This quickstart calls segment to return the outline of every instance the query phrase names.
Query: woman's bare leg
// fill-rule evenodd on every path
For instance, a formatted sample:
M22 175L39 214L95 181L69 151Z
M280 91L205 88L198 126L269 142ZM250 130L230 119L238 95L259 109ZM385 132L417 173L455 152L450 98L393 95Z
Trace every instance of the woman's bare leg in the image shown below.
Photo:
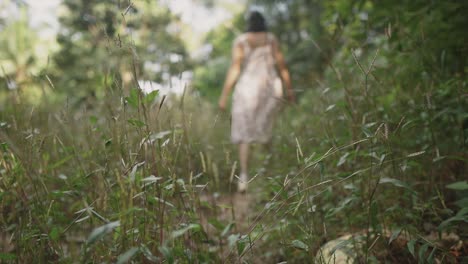
M249 144L247 143L240 143L239 146L239 154L240 166L241 174L247 174L248 170L248 162L249 148Z
M249 144L247 143L240 143L239 146L239 151L240 171L240 180L238 186L238 190L242 192L246 190L247 186L248 178L248 164L249 148Z

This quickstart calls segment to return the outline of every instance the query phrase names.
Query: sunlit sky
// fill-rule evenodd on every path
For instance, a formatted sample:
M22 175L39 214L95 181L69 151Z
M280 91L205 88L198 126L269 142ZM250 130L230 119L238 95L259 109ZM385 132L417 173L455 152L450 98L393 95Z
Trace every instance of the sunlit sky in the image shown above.
M30 6L30 22L31 26L39 32L42 37L50 37L54 36L57 31L59 26L57 16L57 10L61 0L47 0L43 1L31 0L24 1Z
M171 10L173 12L180 15L183 22L191 26L196 33L202 33L208 31L225 20L232 17L232 13L224 8L219 8L208 9L202 5L192 0L161 0L160 2L168 6ZM225 2L243 2L236 0L225 0Z

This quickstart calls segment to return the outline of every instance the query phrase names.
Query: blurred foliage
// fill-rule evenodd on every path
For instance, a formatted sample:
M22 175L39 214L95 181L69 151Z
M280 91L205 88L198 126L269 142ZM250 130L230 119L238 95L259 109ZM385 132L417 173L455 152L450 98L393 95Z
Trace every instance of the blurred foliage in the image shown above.
M42 96L48 87L36 77L42 76L48 65L42 52L47 43L39 38L38 34L29 26L28 7L20 2L7 2L0 6L6 10L16 10L16 16L7 13L3 21L3 26L0 21L0 110L7 106L8 100L15 101L24 100L30 103L40 103Z
M35 64L36 56L36 51L35 46L38 39L34 31L29 28L27 12L26 8L22 7L20 10L20 16L17 20L7 23L2 30L2 34L0 36L0 62L3 80L2 85L8 84L9 88L21 86L29 80L28 71L37 71L37 65Z
M194 81L193 86L194 90L198 92L205 98L212 102L216 101L221 91L225 75L228 69L231 59L231 53L232 43L236 36L240 34L245 26L245 22L243 14L236 14L233 20L215 29L207 34L206 41L212 48L208 56L198 61L197 66L194 71Z
M117 5L116 1L74 0L65 0L63 4L67 10L60 18L62 28L57 39L62 49L53 57L58 67L54 77L58 82L57 86L66 90L68 94L80 98L101 93L100 89L106 78L119 83L126 91L131 86L135 85L135 79L149 80L160 83L168 82L171 77L189 69L188 55L183 42L179 37L180 25L178 19L170 12L168 8L153 1L138 1L134 2L120 1Z

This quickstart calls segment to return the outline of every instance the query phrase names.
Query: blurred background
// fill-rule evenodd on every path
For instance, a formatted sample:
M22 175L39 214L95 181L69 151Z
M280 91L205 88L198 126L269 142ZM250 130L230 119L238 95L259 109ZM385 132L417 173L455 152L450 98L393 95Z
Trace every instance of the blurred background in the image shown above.
M176 1L47 1L43 2L6 0L1 3L1 30L2 101L9 91L18 89L32 103L39 103L44 93L49 93L52 83L57 89L47 97L67 98L75 102L80 102L90 96L102 95L102 81L106 76L121 82L122 87L128 88L134 76L145 91L160 89L180 94L187 81L192 82L195 68L204 64L214 47L206 37L215 29L230 24L234 17L239 15L246 5L241 1ZM239 30L230 25L225 27L225 32ZM49 83L49 87L38 84L46 78ZM138 76L132 75L134 66Z
M135 77L145 91L165 88L179 94L188 81L192 90L210 100L217 96L230 60L230 49L234 37L244 31L246 11L256 9L265 13L271 31L278 35L294 78L295 88L299 94L317 85L323 78L331 64L355 63L351 56L347 56L353 49L360 58L372 49L381 50L375 66L380 70L398 66L398 80L402 82L417 75L426 82L433 76L427 65L438 65L437 74L446 76L452 73L465 74L465 21L459 10L464 7L462 3L444 3L435 2L428 6L423 3L358 1L350 3L346 1L244 1L225 0L215 1L204 0L162 1L84 1L73 0L67 1L51 0L41 2L24 0L2 0L0 17L1 35L1 97L4 101L12 91L21 92L29 102L39 103L42 97L67 98L73 102L80 102L91 96L103 96L103 79L118 81L124 89L128 88ZM57 89L51 92L51 84ZM133 77L134 67L137 75Z
M134 262L203 263L245 260L250 263L329 263L338 248L348 263L466 263L468 251L467 147L468 141L468 15L468 1L450 0L138 0L0 0L0 256L0 260L23 263L46 262ZM241 197L232 192L238 170L236 148L229 141L230 116L217 110L217 103L231 58L232 41L245 30L246 14L251 10L259 10L265 15L269 28L278 38L292 76L293 87L298 96L298 103L284 109L277 123L271 153L255 146L252 158L252 180L249 194ZM331 242L331 249L321 248Z

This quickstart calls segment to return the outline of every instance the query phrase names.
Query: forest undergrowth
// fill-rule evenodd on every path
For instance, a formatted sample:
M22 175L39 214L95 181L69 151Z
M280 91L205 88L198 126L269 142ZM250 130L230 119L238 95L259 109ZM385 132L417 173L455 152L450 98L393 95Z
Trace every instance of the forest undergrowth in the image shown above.
M436 130L437 114L431 98L421 98L421 106L426 112L416 115L409 112L391 116L379 106L380 97L377 78L373 75L377 54L368 57L368 66L352 53L356 71L361 73L355 84L339 90L320 82L304 95L297 105L285 106L277 123L271 152L256 145L250 162L252 178L247 196L235 193L238 169L236 148L229 141L229 114L218 112L213 105L187 91L182 97L159 96L157 91L145 95L134 86L126 96L116 83L107 85L102 100L92 100L78 108L52 102L34 106L21 103L21 94L13 94L10 107L1 113L1 196L2 261L29 263L39 260L66 263L83 262L153 262L184 263L244 261L248 262L333 263L334 257L320 253L325 242L347 235L333 250L347 250L346 256L361 263L379 262L396 263L459 263L467 257L466 152L446 152L439 140L442 135ZM452 143L465 145L465 132L455 130ZM422 129L431 131L428 139L420 138Z

